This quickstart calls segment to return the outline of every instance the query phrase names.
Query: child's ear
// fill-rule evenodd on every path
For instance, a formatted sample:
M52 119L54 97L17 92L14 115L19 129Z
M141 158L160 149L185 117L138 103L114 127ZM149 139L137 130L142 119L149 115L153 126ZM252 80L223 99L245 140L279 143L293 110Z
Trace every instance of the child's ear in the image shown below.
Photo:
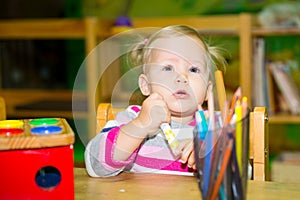
M146 96L150 95L151 90L150 87L148 79L146 75L145 74L141 74L139 77L139 82L138 80L140 91L141 89L142 94Z

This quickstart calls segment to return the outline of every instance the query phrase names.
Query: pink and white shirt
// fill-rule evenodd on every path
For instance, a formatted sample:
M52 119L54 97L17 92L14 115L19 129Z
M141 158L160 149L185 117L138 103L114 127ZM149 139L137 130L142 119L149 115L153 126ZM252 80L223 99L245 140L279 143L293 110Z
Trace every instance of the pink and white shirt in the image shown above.
M88 174L93 177L101 177L114 176L124 171L139 173L153 173L170 174L193 175L194 171L184 164L183 164L174 156L162 131L158 129L159 133L154 136L145 138L141 145L132 154L126 161L115 161L113 158L113 154L118 134L121 126L131 121L139 114L141 107L133 105L128 107L126 111L118 113L116 120L108 121L103 130L90 141L87 146L85 152L85 163ZM193 139L193 129L196 124L194 121L188 125L181 124L172 121L170 125L179 142L184 139Z

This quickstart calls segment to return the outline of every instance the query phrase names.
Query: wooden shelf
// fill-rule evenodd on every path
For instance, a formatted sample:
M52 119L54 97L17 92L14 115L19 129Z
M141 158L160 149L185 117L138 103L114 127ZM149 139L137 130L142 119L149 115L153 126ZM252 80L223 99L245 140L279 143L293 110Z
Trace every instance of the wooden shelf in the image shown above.
M73 118L72 105L72 90L15 90L5 90L1 89L0 92L1 96L5 99L6 107L6 113L8 118L19 118L52 117ZM80 110L76 113L76 117L83 118L87 118L87 111L82 110L81 112ZM85 94L81 93L79 97L82 101L86 103L86 99ZM67 102L68 108L61 108L66 105ZM52 107L46 107L50 105Z
M220 31L225 30L235 30L235 31L239 29L239 20L238 15L230 15L226 14L228 15L209 15L197 16L175 17L165 17L161 18L157 17L149 18L133 18L132 21L134 28L153 27L166 27L164 26L183 24L191 26L197 29L216 30Z
M283 29L267 29L259 28L255 28L253 29L252 30L252 35L255 36L277 36L294 35L299 35L300 33L300 29L295 28Z
M101 26L101 29L97 29L97 37L107 37L111 35L106 27L111 27L114 21L110 20L102 20L93 18L79 19L68 19L54 18L52 19L18 19L0 20L0 38L3 39L84 39L89 36L87 36L87 27L94 22L97 22L97 25Z
M299 124L300 122L300 115L292 115L288 113L281 113L283 114L269 115L269 123L272 124Z

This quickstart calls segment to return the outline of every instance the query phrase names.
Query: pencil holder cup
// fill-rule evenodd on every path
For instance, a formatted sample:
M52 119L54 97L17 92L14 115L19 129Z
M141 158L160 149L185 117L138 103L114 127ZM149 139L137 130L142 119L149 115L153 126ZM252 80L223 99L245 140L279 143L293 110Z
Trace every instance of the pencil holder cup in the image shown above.
M242 118L242 119L223 125L221 114L220 112L216 112L212 122L211 118L207 120L207 131L202 125L198 123L193 132L194 136L194 146L197 174L198 185L202 195L202 199L228 199L246 199L246 193L248 174L249 158L248 154L249 144L249 109Z

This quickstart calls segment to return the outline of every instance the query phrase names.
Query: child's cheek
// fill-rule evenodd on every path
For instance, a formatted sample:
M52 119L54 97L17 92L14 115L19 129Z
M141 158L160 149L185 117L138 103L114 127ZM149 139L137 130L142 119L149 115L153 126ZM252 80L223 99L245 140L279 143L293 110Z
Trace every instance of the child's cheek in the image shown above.
M190 86L192 89L194 96L194 100L195 98L198 104L202 104L204 102L206 95L207 90L207 86L202 82L202 83L197 82L195 83L190 84Z
M151 84L169 89L174 88L174 77L173 75L169 75L167 76L163 74L165 73L157 73L157 75L151 80Z

